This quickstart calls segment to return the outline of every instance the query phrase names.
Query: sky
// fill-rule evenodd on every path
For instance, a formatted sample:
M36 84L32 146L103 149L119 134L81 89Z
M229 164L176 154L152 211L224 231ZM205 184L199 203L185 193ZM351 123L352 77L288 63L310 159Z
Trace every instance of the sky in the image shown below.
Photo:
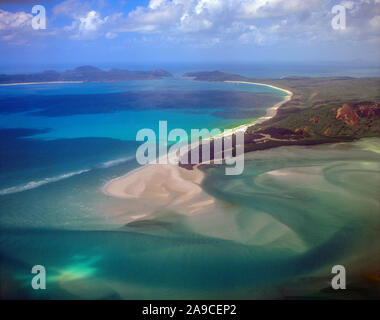
M363 0L343 1L321 0L141 0L44 0L39 1L17 0L0 0L0 66L34 65L49 66L60 65L64 66L90 64L112 66L133 64L188 63L212 63L303 62L308 63L331 62L350 62L380 65L380 0ZM45 8L46 20L46 29L35 29L32 22L37 13L32 12L33 5L41 5ZM338 14L331 11L337 4L346 11L345 28L333 28L332 21Z

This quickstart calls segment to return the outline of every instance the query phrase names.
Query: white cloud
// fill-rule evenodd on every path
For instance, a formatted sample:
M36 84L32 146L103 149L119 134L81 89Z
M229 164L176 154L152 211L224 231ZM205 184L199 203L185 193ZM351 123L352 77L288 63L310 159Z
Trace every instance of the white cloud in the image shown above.
M62 29L67 33L68 33L71 39L80 40L85 40L96 39L99 37L103 36L109 39L115 38L118 35L108 30L116 16L117 17L121 17L121 13L117 13L111 16L102 17L99 10L92 10L90 2L81 2L77 0L65 0L54 7L52 11L54 19L58 19L62 16L73 19L71 25L66 26ZM99 8L104 7L104 3L99 0Z
M224 9L225 5L225 2L221 0L200 0L195 6L195 10L194 10L196 14L200 14L205 11L207 10L210 13L220 12Z
M239 7L238 11L240 17L248 19L263 18L270 18L282 16L302 12L306 10L316 10L314 9L321 6L320 0L310 0L306 1L302 0L286 0L288 1L280 0L243 0L239 2Z
M373 17L369 22L370 25L378 31L380 30L380 15L376 15L378 16ZM378 0L379 1L380 3L380 0Z
M82 17L77 17L70 26L65 27L65 30L71 33L71 37L74 39L90 39L95 38L99 36L99 32L102 27L107 21L108 17L102 19L99 13L93 10L88 12Z
M55 17L60 16L65 16L73 18L77 18L83 16L88 12L91 11L90 3L86 2L80 2L77 0L66 0L54 6L52 12Z
M193 46L206 46L213 45L217 46L224 43L234 44L240 42L246 44L265 45L288 40L298 41L302 43L309 41L336 41L340 39L361 41L370 40L379 36L380 0L307 0L152 0L145 6L139 6L127 13L112 13L109 6L95 6L97 1L90 1L66 0L53 7L50 22L61 18L70 18L71 24L55 30L73 39L82 40L95 39L101 37L114 40L120 33L135 33L140 34L140 39L156 38L163 42L179 42ZM4 34L3 30L26 28L33 15L24 12L12 13L0 10L0 36L5 40L11 38L13 33ZM333 16L330 9L337 3L343 4L347 9L347 29L343 32L338 33L331 29L331 20ZM103 10L107 10L108 15L102 14Z
M213 39L220 39L216 44L225 41L239 41L245 43L265 44L288 39L303 41L334 41L338 35L331 28L331 10L336 1L321 0L187 0L151 0L146 7L139 6L135 10L131 11L123 21L119 21L120 25L114 32L134 32L153 35L158 34L165 35L167 39L180 38L195 39L198 43L202 41L209 42ZM348 19L346 32L342 32L339 36L349 39L349 37L359 39L364 34L369 34L368 21L374 16L376 7L380 0L346 0L341 2L348 10L347 15ZM371 21L371 25L377 25L377 19ZM363 15L368 19L363 24Z
M154 9L158 8L159 7L165 2L167 1L165 0L151 0L148 6L149 8Z
M117 37L117 34L112 32L107 32L105 36L107 39L113 39Z
M344 1L340 3L342 4L340 5L342 5L347 9L352 10L354 8L355 4L353 1Z
M244 43L252 42L262 44L270 42L282 29L283 25L281 21L294 15L306 13L320 5L321 0L311 0L307 1L301 0L151 0L147 7L140 6L133 10L128 15L113 32L134 32L148 34L163 34L169 39L177 37L191 37L198 43L202 41L218 44L223 40L240 41ZM216 38L219 41L211 41ZM266 19L266 23L261 22ZM255 22L259 19L260 23ZM253 24L255 28L251 29Z
M278 19L278 18L310 11L320 6L322 0L311 0L307 1L301 0L171 0L151 0L147 7L139 7L129 13L128 17L122 26L119 31L150 33L157 33L176 34L201 31L222 33L226 29L237 23L243 22L245 20L251 20L245 24L249 27L254 19Z
M13 13L0 9L0 40L5 41L9 43L20 45L26 43L25 34L31 35L29 34L34 31L32 28L31 23L33 15L22 11Z
M96 39L100 37L105 37L108 39L113 39L117 37L117 33L114 31L122 20L123 14L121 13L115 13L108 16L102 17L100 12L95 10L88 11L83 11L79 14L78 12L70 14L73 19L72 24L63 28L65 32L69 34L70 38L78 40L89 40ZM60 7L58 11L61 15L66 10L64 7Z
M31 21L33 17L32 15L25 12L16 12L14 13L5 11L0 9L0 30L7 30L9 31L32 26L31 25Z
M79 31L83 33L95 31L103 24L106 22L107 18L106 16L105 21L101 19L99 14L95 11L91 11L86 14L88 15L82 18L79 18L80 21L79 26Z

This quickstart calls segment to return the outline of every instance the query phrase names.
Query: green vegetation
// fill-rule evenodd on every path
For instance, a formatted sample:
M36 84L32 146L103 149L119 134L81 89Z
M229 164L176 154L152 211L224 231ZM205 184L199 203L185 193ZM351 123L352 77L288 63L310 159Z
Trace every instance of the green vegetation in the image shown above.
M353 78L305 78L296 80L292 79L273 80L269 82L272 84L291 90L294 94L292 100L282 106L279 111L276 117L254 129L254 131L271 128L284 128L301 134L304 139L315 139L319 137L328 138L342 138L346 140L348 138L354 139L371 136L380 136L380 78L363 78L359 79ZM339 116L338 112L344 112ZM341 108L345 105L344 110Z
M315 108L311 108L290 114L282 119L269 124L263 124L260 128L268 128L272 127L289 129L295 132L298 129L306 129L306 133L309 133L310 137L320 136L331 137L348 137L357 138L367 136L380 136L380 116L360 117L360 124L353 126L348 124L344 121L336 118L338 108L327 105Z
M344 103L353 104L366 101L380 102L380 78L360 78L338 77L336 78L287 78L276 80L264 81L266 80L254 79L257 81L275 85L292 91L294 94L292 101L287 104L284 108L313 108L324 105L335 106L340 106Z
M263 83L272 85L292 91L294 95L290 101L281 106L275 117L263 123L251 127L247 130L245 140L245 150L249 151L265 149L285 145L309 145L332 142L349 141L366 137L380 137L380 78L360 78L342 77L326 78L288 77L280 79L256 79L235 75L231 75L217 71L211 72L198 72L185 74L201 81L220 81L233 80Z

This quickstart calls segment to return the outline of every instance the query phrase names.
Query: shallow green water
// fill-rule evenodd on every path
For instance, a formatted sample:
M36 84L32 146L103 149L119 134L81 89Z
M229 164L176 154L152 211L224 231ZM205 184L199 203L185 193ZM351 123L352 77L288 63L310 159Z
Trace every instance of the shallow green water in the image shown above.
M380 187L380 139L366 139L358 142L308 147L285 147L252 153L246 157L245 170L242 176L225 176L223 167L208 169L203 186L206 191L217 199L215 210L202 215L184 217L172 212L160 212L160 218L132 227L125 227L114 224L106 229L93 227L88 230L37 229L21 229L9 228L1 230L0 239L2 296L25 298L107 298L115 299L178 298L249 298L342 297L380 296L378 282L365 280L365 276L380 271L380 206L378 194ZM348 289L345 293L324 291L332 277L331 267L337 264L345 265L348 277ZM46 291L33 291L30 286L30 268L39 263L46 267L48 278ZM122 203L109 201L102 208L111 208Z

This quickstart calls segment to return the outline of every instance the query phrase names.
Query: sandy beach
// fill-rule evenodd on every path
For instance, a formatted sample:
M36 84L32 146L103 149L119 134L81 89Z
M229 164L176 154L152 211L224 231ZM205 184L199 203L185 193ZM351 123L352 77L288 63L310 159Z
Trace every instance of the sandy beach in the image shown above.
M204 173L198 169L192 170L187 170L176 165L169 164L165 165L151 164L110 182L105 186L103 191L108 195L120 198L131 199L129 209L138 216L131 217L136 219L149 217L162 208L166 208L184 215L192 215L200 213L207 207L214 205L214 199L205 193L200 186L203 179Z
M200 186L204 177L204 173L195 166L192 171L173 164L159 165L161 164L150 164L139 168L109 182L103 188L103 193L110 196L132 200L130 206L134 215L131 215L131 221L142 219L146 219L153 216L155 211L159 211L163 208L185 215L190 215L201 214L208 211L213 207L215 202L214 198L204 192ZM270 85L259 83L236 81L225 81L231 83L240 83L267 86L288 93L283 101L267 109L266 115L253 122L241 125L231 130L228 134L240 131L246 131L249 127L267 120L276 115L277 109L292 98L293 92Z

